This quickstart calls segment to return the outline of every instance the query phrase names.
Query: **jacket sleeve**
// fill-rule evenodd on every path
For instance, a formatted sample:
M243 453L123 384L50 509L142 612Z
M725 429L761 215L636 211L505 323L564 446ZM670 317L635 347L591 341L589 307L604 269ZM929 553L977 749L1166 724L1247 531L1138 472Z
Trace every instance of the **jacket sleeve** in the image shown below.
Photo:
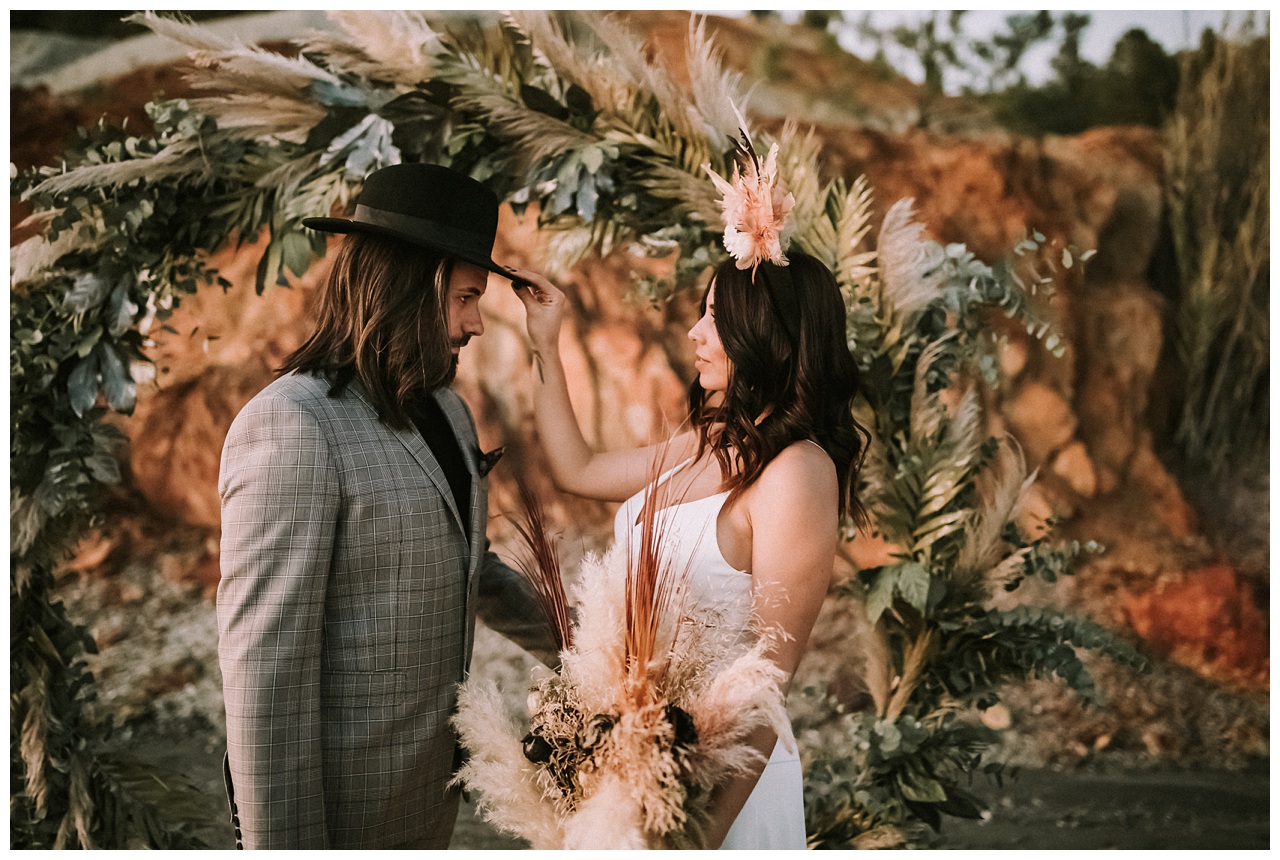
M481 561L476 608L477 614L487 626L504 636L551 668L558 668L560 661L551 627L542 610L532 586L525 577L505 564L489 548L489 543L486 538L486 550Z
M339 506L337 471L321 427L311 413L286 399L258 397L234 421L223 450L219 487L222 508L221 579L218 591L219 653L227 720L228 757L244 844L248 848L328 848L322 775L320 707L320 668L326 591Z

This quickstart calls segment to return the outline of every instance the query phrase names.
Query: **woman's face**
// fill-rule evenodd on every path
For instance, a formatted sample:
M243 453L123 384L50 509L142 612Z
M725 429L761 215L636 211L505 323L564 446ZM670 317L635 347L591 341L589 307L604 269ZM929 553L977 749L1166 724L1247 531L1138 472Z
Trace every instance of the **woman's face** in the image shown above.
M708 290L705 313L687 334L695 345L695 367L699 373L699 383L704 390L710 392L723 392L727 390L730 371L730 362L723 348L716 326L714 313L715 285L713 281Z

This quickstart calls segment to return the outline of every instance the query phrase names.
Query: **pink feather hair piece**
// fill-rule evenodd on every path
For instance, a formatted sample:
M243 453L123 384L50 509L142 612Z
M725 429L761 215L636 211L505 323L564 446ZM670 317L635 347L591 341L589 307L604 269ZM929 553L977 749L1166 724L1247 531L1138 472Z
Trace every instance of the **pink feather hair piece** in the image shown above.
M778 146L775 142L762 162L751 142L743 123L740 129L741 141L732 141L741 164L735 163L732 181L719 175L707 164L702 165L722 195L720 203L725 219L724 245L729 254L735 258L737 269L751 269L753 274L760 263L767 261L780 266L789 265L785 255L793 225L788 223L788 217L795 205L794 196L781 186L777 166Z

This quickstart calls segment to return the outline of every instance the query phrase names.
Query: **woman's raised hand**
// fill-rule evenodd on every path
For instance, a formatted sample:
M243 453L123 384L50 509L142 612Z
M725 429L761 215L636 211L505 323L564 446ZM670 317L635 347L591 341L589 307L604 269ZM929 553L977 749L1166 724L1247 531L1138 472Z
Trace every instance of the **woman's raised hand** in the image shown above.
M565 310L566 298L563 292L543 276L530 270L510 268L513 287L526 309L526 323L529 336L535 350L548 352L556 349Z

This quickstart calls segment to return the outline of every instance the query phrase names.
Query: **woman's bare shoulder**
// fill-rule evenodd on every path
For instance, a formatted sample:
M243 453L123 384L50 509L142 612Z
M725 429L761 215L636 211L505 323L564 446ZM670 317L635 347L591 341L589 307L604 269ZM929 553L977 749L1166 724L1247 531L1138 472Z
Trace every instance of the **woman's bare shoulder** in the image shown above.
M834 503L838 491L835 465L829 455L818 445L807 441L799 441L791 444L776 455L765 468L757 482L760 495L774 504L783 501L795 500L802 503L820 501L829 496Z

